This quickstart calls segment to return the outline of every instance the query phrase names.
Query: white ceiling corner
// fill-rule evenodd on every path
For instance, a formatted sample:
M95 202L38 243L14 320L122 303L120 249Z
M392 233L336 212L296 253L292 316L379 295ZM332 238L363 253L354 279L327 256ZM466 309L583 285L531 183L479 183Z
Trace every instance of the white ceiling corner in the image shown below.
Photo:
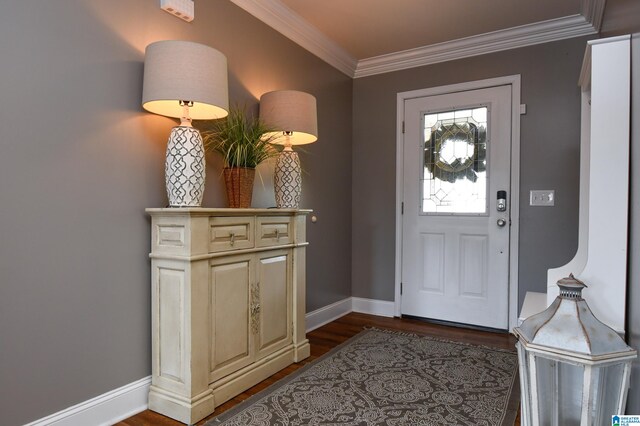
M358 61L338 45L281 2L277 0L230 0L235 4L310 52L350 77L354 75Z
M341 47L288 7L278 0L230 0L235 4L342 72L351 77L357 78L485 54L576 37L597 34L601 26L606 0L581 0L580 14L545 21L497 31L374 57L357 60Z

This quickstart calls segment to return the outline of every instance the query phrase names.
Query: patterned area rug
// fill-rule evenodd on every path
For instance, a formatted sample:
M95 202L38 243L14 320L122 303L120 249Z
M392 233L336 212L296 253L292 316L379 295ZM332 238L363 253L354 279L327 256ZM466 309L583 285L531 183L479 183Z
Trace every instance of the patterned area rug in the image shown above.
M205 426L328 425L387 425L436 426L455 425L476 426L513 425L519 404L517 376L517 360L515 352L447 341L384 330L373 329L364 331L321 357L235 407L208 422Z

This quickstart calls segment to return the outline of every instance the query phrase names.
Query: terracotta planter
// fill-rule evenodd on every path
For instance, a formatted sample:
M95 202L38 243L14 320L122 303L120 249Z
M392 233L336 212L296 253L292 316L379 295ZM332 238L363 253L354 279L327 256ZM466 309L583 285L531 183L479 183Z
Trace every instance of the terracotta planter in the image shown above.
M225 180L228 203L230 208L249 208L251 205L254 179L255 177L255 168L239 168L224 168L223 172Z

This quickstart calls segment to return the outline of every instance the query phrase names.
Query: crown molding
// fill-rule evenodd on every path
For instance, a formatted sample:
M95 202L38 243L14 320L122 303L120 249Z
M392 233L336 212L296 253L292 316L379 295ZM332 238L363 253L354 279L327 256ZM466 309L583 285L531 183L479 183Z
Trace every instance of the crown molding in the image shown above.
M606 4L606 0L582 0L580 9L581 13L585 18L587 22L591 24L596 32L599 32L601 28Z
M597 33L592 25L580 14L571 16L545 21L460 39L365 59L358 62L354 78L362 77L395 71L491 53L538 44L550 42Z
M582 36L597 34L602 24L606 0L581 0L579 14L492 32L379 56L357 60L345 50L292 10L278 0L230 0L235 4L321 59L350 77L357 78L390 72L528 46Z
M353 78L358 61L353 57L349 53L326 36L299 15L278 0L230 0L235 4L288 38L348 76Z

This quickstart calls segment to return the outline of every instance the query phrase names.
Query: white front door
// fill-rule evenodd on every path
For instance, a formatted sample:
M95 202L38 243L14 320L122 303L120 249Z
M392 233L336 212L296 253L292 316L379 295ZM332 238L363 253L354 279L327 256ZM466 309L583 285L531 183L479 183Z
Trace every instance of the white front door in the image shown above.
M402 293L401 314L500 329L508 329L509 287L510 196L511 122L511 85L495 87L405 100L404 111L405 128L403 154L404 185L402 227ZM498 199L505 195L504 207Z

